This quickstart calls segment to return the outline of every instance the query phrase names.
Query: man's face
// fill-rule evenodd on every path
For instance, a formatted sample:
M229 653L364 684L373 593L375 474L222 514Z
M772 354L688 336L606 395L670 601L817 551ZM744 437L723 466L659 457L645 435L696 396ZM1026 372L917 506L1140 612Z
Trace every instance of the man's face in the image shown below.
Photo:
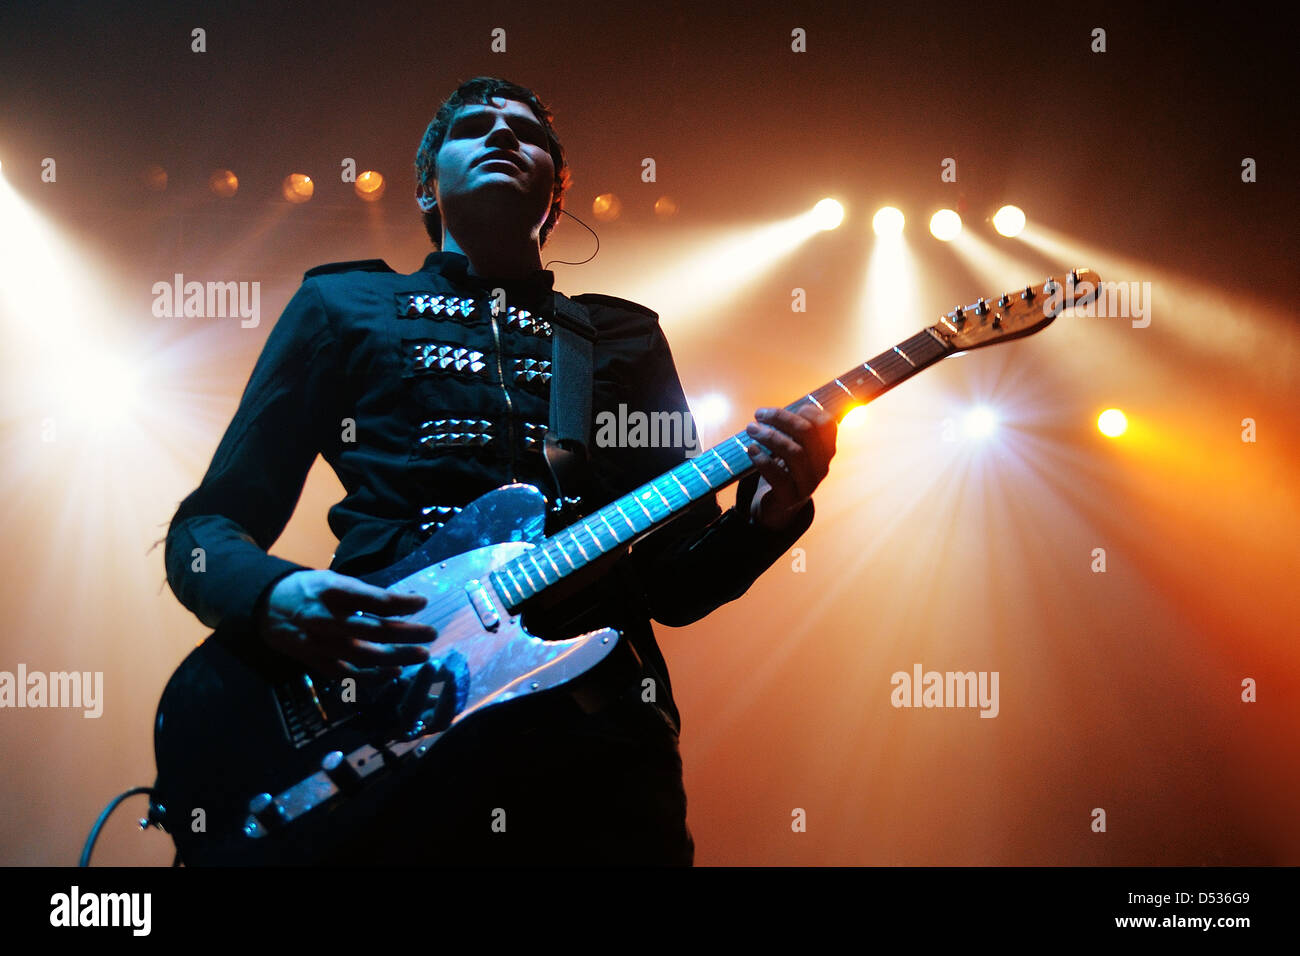
M502 215L539 230L551 206L555 172L546 132L526 103L500 98L489 98L489 104L462 106L453 117L436 160L436 180L432 187L445 227L454 230L458 224L472 221L474 216L491 212L496 217Z

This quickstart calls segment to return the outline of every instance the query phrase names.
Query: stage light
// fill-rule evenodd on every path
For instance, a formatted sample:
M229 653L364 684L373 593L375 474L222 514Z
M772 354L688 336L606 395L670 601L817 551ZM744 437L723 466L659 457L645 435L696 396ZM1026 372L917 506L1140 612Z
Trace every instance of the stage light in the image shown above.
M838 427L842 430L846 429L851 430L862 427L866 423L867 417L867 404L854 406L841 420Z
M285 199L292 203L301 203L309 201L314 193L314 184L309 175L294 173L287 176L282 183L282 193Z
M941 209L932 216L930 223L930 231L935 238L947 242L955 238L960 234L962 227L961 217L955 211L948 209Z
M676 214L679 208L676 200L669 196L664 195L655 201L654 208L654 212L659 218L664 219L670 218Z
M621 287L621 295L662 313L664 329L672 328L678 338L706 329L724 319L726 304L749 292L748 284L819 232L811 205L794 215L779 221L742 223L721 229L701 226L673 237L654 269L647 269L644 256L628 254L621 268L627 276Z
M982 439L991 435L996 429L998 422L996 414L989 408L985 406L978 406L966 414L963 424L963 429L967 437L975 439Z
M904 233L904 216L897 208L887 206L877 211L872 224L877 237L871 244L868 260L862 275L855 313L859 318L856 323L860 338L853 348L855 355L868 356L915 333L916 317L924 314L916 291L923 286L912 250Z
M225 169L220 169L213 172L209 179L209 187L218 197L229 198L236 194L239 184L238 179L232 171Z
M873 218L872 223L873 230L878 237L895 237L902 234L905 222L904 216L896 207L886 206L877 211Z
M701 431L714 429L726 421L730 413L730 403L724 395L715 392L706 394L698 399L688 401L697 430Z
M592 205L593 214L598 221L607 222L616 220L621 213L621 201L614 193L603 193L594 198Z
M131 421L140 397L140 374L132 363L121 357L98 352L94 354L67 354L63 367L53 371L52 381L66 413L75 419L81 419L91 424L97 432Z
M820 230L830 230L839 226L844 218L844 210L841 204L833 199L827 198L818 202L813 209L814 220Z
M993 218L993 225L998 233L1008 238L1017 236L1024 229L1026 222L1025 214L1019 207L1012 205L1004 205L995 214Z
M1122 436L1127 429L1127 418L1120 409L1111 408L1104 411L1098 416L1097 426L1101 433L1112 438Z
M359 174L354 184L354 190L357 196L364 201L371 202L378 200L384 194L386 183L384 177L376 171L368 170Z

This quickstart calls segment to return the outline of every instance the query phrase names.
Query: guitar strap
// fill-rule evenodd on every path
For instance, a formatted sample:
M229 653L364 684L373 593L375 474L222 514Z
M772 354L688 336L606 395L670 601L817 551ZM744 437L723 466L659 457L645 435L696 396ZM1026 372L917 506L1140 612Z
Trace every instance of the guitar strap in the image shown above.
M585 305L554 292L554 318L552 332L553 351L548 432L564 446L581 445L584 452L591 425L593 382L593 347L596 337L596 330Z
M558 497L553 508L571 521L575 513L569 509L580 509L583 498L588 497L592 491L587 442L591 429L594 381L593 368L593 348L597 333L586 306L554 291L552 331L552 362L548 428L544 442L544 454L556 484Z
M588 510L582 502L595 491L586 442L591 431L594 384L593 355L597 332L586 306L554 291L552 331L552 369L548 431L545 438L545 455L560 496L555 512L567 523ZM599 679L582 681L570 688L568 697L585 713L595 713L603 709L630 686L639 694L644 665L630 641L620 640L612 654L598 667Z

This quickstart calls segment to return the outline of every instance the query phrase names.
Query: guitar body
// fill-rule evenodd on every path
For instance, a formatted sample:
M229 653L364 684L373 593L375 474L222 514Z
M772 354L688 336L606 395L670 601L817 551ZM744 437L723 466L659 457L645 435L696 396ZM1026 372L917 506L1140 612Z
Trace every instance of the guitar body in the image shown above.
M435 773L439 741L481 710L562 687L597 666L618 645L619 633L608 628L561 641L544 641L530 635L488 580L489 573L533 547L542 538L547 500L534 487L511 484L475 500L413 554L365 581L391 590L425 595L426 608L408 618L437 628L430 664L407 666L398 680L324 680L250 636L218 630L184 660L163 691L155 723L155 751L158 769L155 798L186 865L223 864L311 863L328 859L338 842L355 836L414 771ZM322 761L333 752L336 766L323 770Z

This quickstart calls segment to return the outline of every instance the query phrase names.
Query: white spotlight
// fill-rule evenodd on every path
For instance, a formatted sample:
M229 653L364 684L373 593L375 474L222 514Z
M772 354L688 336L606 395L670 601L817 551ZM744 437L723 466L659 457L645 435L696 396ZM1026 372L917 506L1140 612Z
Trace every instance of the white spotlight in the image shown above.
M934 214L930 222L930 230L933 236L942 241L950 241L960 234L962 227L961 219L958 213L949 209L941 209Z
M1022 231L1026 223L1025 213L1019 207L1012 205L1004 205L995 214L993 218L993 224L997 232L1006 237L1015 237Z
M726 397L719 393L710 393L693 400L688 400L697 429L702 431L714 429L726 421L730 413L730 403Z
M998 419L993 410L985 406L978 406L966 414L963 424L964 430L967 437L974 439L982 439L991 435L997 429Z
M106 348L73 347L63 351L58 362L47 368L44 383L46 403L71 420L79 422L99 433L130 423L138 411L142 391L140 370L127 358L113 354Z
M878 237L893 237L901 235L905 222L903 214L896 207L886 206L877 211L872 221L873 230Z
M831 230L840 225L844 217L844 210L841 204L833 199L827 198L818 202L813 209L813 216L815 222L821 230Z

